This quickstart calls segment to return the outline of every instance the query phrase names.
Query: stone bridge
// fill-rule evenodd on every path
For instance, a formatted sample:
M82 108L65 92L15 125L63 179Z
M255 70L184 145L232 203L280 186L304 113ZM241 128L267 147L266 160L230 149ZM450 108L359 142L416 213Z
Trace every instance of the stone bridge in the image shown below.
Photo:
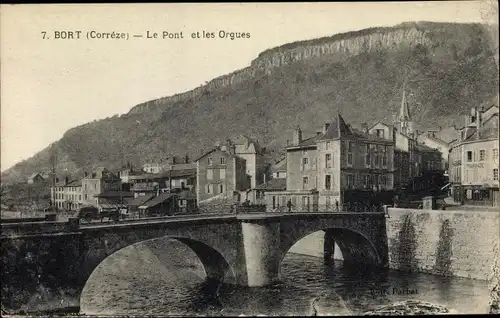
M328 259L333 252L334 241L340 247L345 261L354 265L367 265L378 267L388 267L388 252L384 213L309 213L231 215L176 217L138 220L115 223L80 224L47 222L31 223L3 224L1 240L2 268L2 307L15 308L43 285L46 289L56 290L66 295L73 294L78 300L85 284L92 273L102 261L122 248L144 241L164 237L173 238L185 244L194 251L202 263L209 280L223 281L227 274L233 276L236 284L247 286L265 286L280 279L280 265L287 252L297 241L314 232L325 230L325 254Z

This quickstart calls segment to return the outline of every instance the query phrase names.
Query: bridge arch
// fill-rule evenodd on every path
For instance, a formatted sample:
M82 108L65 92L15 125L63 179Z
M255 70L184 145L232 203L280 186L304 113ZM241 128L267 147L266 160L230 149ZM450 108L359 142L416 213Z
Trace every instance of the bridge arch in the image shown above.
M281 257L279 263L279 272L281 272L281 265L284 259L292 247L301 240L310 235L317 232L329 232L330 236L339 247L343 257L344 262L356 266L368 266L381 267L383 264L383 259L375 245L366 235L357 229L335 226L325 226L327 227L315 228L301 228L296 231L290 231L287 233L283 233L281 244Z
M232 263L219 249L199 240L183 236L175 235L165 235L162 236L136 241L130 244L123 244L110 250L96 254L91 251L87 251L87 255L84 256L83 263L83 270L81 278L80 301L82 300L83 292L96 271L105 260L115 255L124 249L156 240L167 239L172 239L181 243L189 248L197 257L203 266L206 276L206 280L211 284L221 284L228 275L235 277L235 274Z

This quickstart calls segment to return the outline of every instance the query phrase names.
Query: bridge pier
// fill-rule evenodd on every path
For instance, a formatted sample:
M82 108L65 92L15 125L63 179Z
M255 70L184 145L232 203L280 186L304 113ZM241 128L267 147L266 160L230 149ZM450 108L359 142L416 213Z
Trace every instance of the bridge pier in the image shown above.
M325 230L324 239L324 250L323 254L324 264L326 265L330 265L332 264L334 260L335 244L334 231L330 230Z
M237 278L237 284L251 287L259 287L268 285L273 283L279 279L279 265L281 256L280 249L280 223L267 220L253 220L251 221L245 221L241 223L242 231L242 257L239 263L243 266L239 266L240 272Z

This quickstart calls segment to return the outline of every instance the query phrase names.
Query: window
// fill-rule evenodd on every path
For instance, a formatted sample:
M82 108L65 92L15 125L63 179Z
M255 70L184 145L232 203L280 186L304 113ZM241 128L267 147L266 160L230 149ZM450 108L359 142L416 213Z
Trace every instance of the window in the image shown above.
M352 165L353 163L353 155L352 153L348 153L347 156L347 163L348 165Z
M325 167L328 168L332 168L332 155L330 154L326 154L325 157Z
M303 189L306 189L308 184L308 177L303 177Z
M472 162L472 151L467 151L467 160L468 162Z
M387 146L384 146L383 148L382 161L382 165L385 166L387 165Z
M479 157L479 161L484 161L486 158L486 151L484 150L480 150L479 155L480 159Z
M354 185L354 179L352 174L348 174L347 177L347 186L348 188L352 188Z
M88 199L88 195L86 193L84 196L85 201L86 200Z
M330 142L326 142L326 148L327 150L330 149Z
M224 191L224 185L222 184L219 185L220 193L223 193Z
M210 156L208 159L208 165L211 165L212 163L212 159Z
M212 193L211 192L210 186L212 185L206 185L206 193L208 194Z
M220 179L225 179L226 175L226 169L222 169L218 170L220 171Z
M276 196L272 196L272 201L273 209L277 208L276 207Z
M493 169L493 180L499 180L499 173L498 169Z
M226 160L225 159L227 158L221 157L220 160L220 164L226 164Z
M498 157L498 149L496 148L494 149L493 150L493 159L497 159Z
M352 142L348 141L347 144L347 150L348 152L352 152Z
M381 138L384 138L384 130L382 129L377 129L376 131L376 135Z
M387 184L387 177L386 175L382 175L381 178L381 182L380 180L381 185L386 186Z
M326 175L325 178L325 189L330 190L331 188L331 175Z
M208 169L207 172L207 178L208 180L212 180L213 178L213 171L212 169Z
M366 166L370 166L371 163L370 152L369 144L366 144L366 148L365 163Z
M301 164L302 171L307 170L308 170L309 166L309 163L308 158L302 158L302 166Z

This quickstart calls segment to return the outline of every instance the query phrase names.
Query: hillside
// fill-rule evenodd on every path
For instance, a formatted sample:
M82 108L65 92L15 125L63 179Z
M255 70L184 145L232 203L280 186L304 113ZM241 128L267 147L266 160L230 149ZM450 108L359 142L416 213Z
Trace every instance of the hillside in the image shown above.
M476 24L414 22L386 28L374 28L318 39L287 44L261 53L247 68L216 78L205 85L188 92L143 103L136 106L127 114L93 122L68 130L60 140L31 158L16 165L2 174L2 182L24 178L32 172L48 166L50 153L58 152L58 169L81 170L100 165L115 169L128 161L138 164L148 161L157 161L170 155L188 153L193 157L214 144L215 140L241 133L255 137L274 154L282 150L294 127L300 124L306 135L313 133L338 110L350 124L359 126L362 122L373 123L378 120L391 120L400 103L401 87L406 73L412 114L420 129L459 124L463 113L473 106L489 102L498 92L498 69L487 39L489 35L483 26Z

